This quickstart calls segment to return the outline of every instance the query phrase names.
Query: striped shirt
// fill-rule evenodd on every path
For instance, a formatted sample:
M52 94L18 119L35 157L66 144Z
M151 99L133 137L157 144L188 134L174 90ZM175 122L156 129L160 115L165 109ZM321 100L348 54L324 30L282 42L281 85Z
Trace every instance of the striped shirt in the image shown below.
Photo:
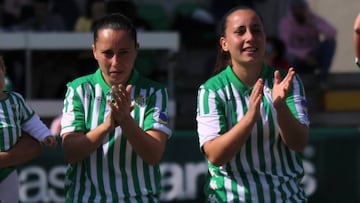
M51 135L51 132L35 113L33 109L25 102L24 98L20 94L16 92L11 91L6 93L7 95L5 99L0 100L0 151L3 152L8 150L16 144L20 138L23 130L41 142L47 136ZM0 181L8 175L11 170L6 169L0 169Z
M101 146L95 151L83 160L73 164L69 164L67 169L65 190L66 194L66 202L155 202L159 202L161 187L160 183L161 177L159 165L152 166L143 161L135 152L123 133L121 127L117 127L113 132L108 133L105 137ZM68 132L81 131L86 133L95 128L104 121L106 117L110 112L110 108L106 101L111 99L110 91L111 87L103 80L100 68L93 74L81 77L69 83L64 104L63 115L61 123L62 128L61 135ZM144 78L135 69L128 83L132 85L131 99L135 105L131 115L143 130L155 129L164 132L170 136L171 132L167 124L167 105L168 97L166 88L157 82Z
M285 146L279 135L278 125L276 117L276 111L272 103L272 98L271 94L274 78L274 68L264 64L260 77L264 80L263 95L261 106L261 117L252 130L248 140L237 154L227 163L219 167L213 165L208 161L209 176L205 190L208 202L214 203L231 202L306 202L306 197L303 189L299 183L304 173L302 162L299 154ZM247 111L252 88L247 88L237 77L234 73L231 67L227 68L200 86L198 93L197 116L199 141L201 149L204 143L217 137L222 135L230 129L239 121L240 121ZM303 86L301 81L297 75L293 81L293 87L285 100L291 112L300 122L309 126L309 123ZM286 76L287 71L280 69L282 77Z

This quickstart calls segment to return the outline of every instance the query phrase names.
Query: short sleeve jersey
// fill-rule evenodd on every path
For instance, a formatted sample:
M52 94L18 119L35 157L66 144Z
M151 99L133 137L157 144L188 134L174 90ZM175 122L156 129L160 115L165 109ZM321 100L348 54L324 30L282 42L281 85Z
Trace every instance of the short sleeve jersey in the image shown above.
M38 115L36 115L33 109L26 103L24 99L20 94L16 92L11 91L7 93L7 97L0 101L1 106L0 119L0 151L6 151L12 147L19 139L21 135L21 131L23 130L27 132L32 136L42 142L45 136L51 135L50 131L41 121Z
M276 111L272 103L272 98L271 94L274 80L274 68L264 64L263 69L260 76L264 82L262 102L260 107L261 117L253 128L247 141L238 153L227 163L218 167L208 162L209 173L208 182L205 191L209 202L254 202L301 202L306 200L305 194L299 183L304 173L301 158L296 152L288 148L282 141L279 134ZM220 136L232 128L235 124L241 120L248 110L249 99L252 89L245 86L236 76L229 65L225 70L214 76L204 83L198 90L197 117L197 129L201 149L204 143ZM302 83L297 75L293 81L293 85L291 90L287 96L286 102L293 115L303 124L309 125L306 100ZM287 72L286 70L279 70L283 79Z
M32 136L42 142L45 136L51 135L50 131L41 121L38 115L36 115L34 111L25 101L21 94L13 91L9 91L6 98L0 100L0 151L3 152L8 150L16 144L20 138L23 131L28 132ZM8 175L15 167L0 169L0 181Z
M135 152L122 131L121 127L117 127L113 132L108 133L105 137L101 146L91 154L83 160L73 164L69 164L67 171L65 189L67 202L158 202L161 187L160 186L161 177L159 165L152 166L143 161ZM65 133L77 131L82 131L86 133L95 128L104 121L110 110L107 100L111 100L111 87L107 85L102 76L99 68L95 73L76 79L68 84L68 88L64 102L63 115L61 123L61 136ZM143 77L135 69L128 84L132 85L131 99L135 107L131 115L141 128L145 130L154 129L164 132L170 137L171 131L168 126L167 107L168 96L167 91L161 84Z

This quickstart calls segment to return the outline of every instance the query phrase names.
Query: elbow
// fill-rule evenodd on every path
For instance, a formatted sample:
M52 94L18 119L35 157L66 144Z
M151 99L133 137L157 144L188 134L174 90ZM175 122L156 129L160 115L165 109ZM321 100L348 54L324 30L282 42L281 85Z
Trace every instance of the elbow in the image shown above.
M307 144L299 143L298 144L290 146L289 147L296 152L302 152L304 149L306 145Z
M153 166L154 166L160 163L161 159L162 159L162 155L154 155L147 157L143 159L144 161L145 162L150 165Z
M145 161L146 163L152 166L157 166L155 165L159 164L160 161L152 160L154 161L149 160L151 161Z
M65 161L71 164L73 164L79 161L78 159L77 159L73 156L69 155L65 153L64 156Z
M65 161L71 164L73 164L82 160L83 158L84 160L83 152L79 151L79 149L73 148L70 146L63 145L63 149L64 159Z
M219 167L223 165L228 162L231 158L229 154L228 154L225 152L229 150L220 149L222 150L218 151L220 150L214 150L214 149L211 145L210 147L211 142L208 141L207 144L206 142L202 148L202 150L206 157L208 162L217 167Z
M224 159L224 157L218 156L212 156L208 154L205 156L207 156L207 160L213 165L217 167L219 167L225 164L228 160Z
M72 150L68 147L70 146L63 145L63 149L64 159L65 161L71 164L73 164L81 160L82 159L78 156L80 156L80 152L75 150Z
M286 143L287 146L293 150L297 152L302 152L305 148L307 145L309 137L309 131L307 130L297 136L300 138L292 141L294 142L290 143Z
M219 167L223 165L224 164L222 160L216 159L208 159L209 162L213 165L217 167Z

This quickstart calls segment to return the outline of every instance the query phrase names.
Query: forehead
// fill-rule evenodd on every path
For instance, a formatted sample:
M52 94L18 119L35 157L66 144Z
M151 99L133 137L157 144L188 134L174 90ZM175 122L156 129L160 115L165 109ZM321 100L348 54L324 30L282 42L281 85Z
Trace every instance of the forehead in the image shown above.
M227 19L227 27L231 27L248 26L258 26L262 27L263 26L260 18L255 11L254 11L250 9L239 9L230 14Z
M131 35L129 31L122 29L115 29L109 28L105 28L103 29L99 29L98 32L98 40L109 39L113 40L120 39L129 40L131 39Z
M99 48L99 50L110 49L126 49L134 47L134 40L131 36L130 32L126 30L120 29L115 29L105 28L107 29L102 29L98 30L98 35L97 39L94 44L95 46Z

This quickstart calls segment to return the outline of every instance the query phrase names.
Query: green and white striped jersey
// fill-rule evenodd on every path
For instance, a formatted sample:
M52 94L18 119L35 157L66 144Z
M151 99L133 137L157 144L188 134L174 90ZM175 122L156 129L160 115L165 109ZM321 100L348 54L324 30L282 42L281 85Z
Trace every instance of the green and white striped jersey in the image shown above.
M30 135L35 138L39 141L43 141L44 137L51 135L51 132L35 113L33 109L27 104L21 94L13 91L6 92L7 96L4 99L0 100L0 151L3 152L8 150L16 144L20 138L23 130ZM8 170L12 168L7 168L3 169L0 169L0 181L8 175L9 175L12 170Z
M123 134L121 127L117 127L114 131L107 134L104 139L102 145L87 158L74 164L69 164L67 169L65 190L66 194L66 202L148 202L159 202L161 187L161 177L159 165L152 166L143 161L135 152ZM110 92L111 88L103 79L99 68L94 74L81 77L69 83L64 104L63 115L61 123L62 128L61 135L68 132L80 131L87 132L95 128L102 123L111 110L106 101L111 99ZM171 132L167 124L168 120L167 115L167 105L168 97L166 88L159 83L144 78L135 69L129 82L132 86L131 99L135 103L135 107L131 115L143 130L155 129L164 132L170 136Z
M261 104L261 117L252 130L250 137L241 149L229 162L219 167L212 165L208 160L209 176L205 190L208 202L214 203L233 202L305 202L307 198L300 184L301 179L304 173L301 157L294 151L285 146L279 135L276 111L273 106L271 93L274 79L274 68L264 64L260 77L264 80L263 97ZM197 116L199 142L201 149L204 143L217 137L222 135L230 129L239 121L240 121L247 111L252 88L247 88L237 77L229 65L227 68L201 85L198 91ZM302 123L309 126L309 121L307 111L307 104L302 83L297 75L293 81L293 86L287 97L286 102L293 115ZM283 78L286 74L286 71L280 70Z

